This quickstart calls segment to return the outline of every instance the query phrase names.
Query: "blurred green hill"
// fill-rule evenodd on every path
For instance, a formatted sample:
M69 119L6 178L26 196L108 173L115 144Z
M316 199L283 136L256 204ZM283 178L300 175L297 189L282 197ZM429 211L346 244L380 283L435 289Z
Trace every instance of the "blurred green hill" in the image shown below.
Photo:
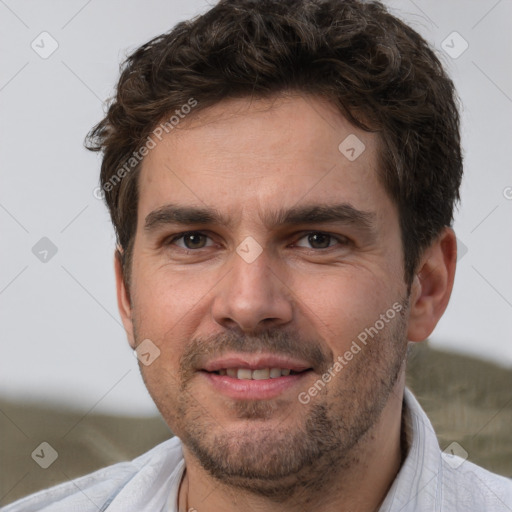
M83 413L29 403L15 403L0 399L0 506L43 488L65 481L117 462L133 458L173 435L160 417L141 418ZM433 422L442 450L455 440L468 452L470 460L494 472L512 477L512 371L466 356L434 350L426 343L411 345L406 381ZM58 459L47 469L41 469L30 455L44 440L58 452Z

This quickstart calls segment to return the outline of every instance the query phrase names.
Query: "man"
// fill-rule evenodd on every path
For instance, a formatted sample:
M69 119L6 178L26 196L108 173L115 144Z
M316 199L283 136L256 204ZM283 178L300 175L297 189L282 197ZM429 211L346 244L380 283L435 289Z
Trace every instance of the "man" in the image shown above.
M137 351L145 384L175 437L131 462L121 463L19 501L4 511L305 511L512 511L512 482L463 460L443 458L430 422L403 381L407 345L428 338L445 310L452 290L456 263L456 240L451 225L462 174L458 116L452 83L426 42L378 3L355 0L223 0L204 14L147 43L128 57L108 113L90 134L89 148L103 151L101 186L119 239L115 259L118 305L131 347Z

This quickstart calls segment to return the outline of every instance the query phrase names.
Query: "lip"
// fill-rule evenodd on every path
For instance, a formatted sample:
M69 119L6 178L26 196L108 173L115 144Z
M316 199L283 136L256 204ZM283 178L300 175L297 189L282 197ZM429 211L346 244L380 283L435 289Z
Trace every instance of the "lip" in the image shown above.
M300 360L288 357L271 354L229 354L219 358L208 362L200 369L209 372L214 372L222 369L235 368L245 368L253 370L268 368L276 368L289 369L296 372L300 372L312 368L312 365Z
M261 380L249 380L233 378L226 375L219 375L215 373L209 373L205 370L198 373L203 376L211 387L217 392L232 399L241 400L268 400L276 397L296 386L299 386L304 379L307 379L312 371L310 370L301 373Z
M305 361L286 356L265 353L253 354L241 354L231 353L207 362L198 372L216 392L233 399L240 400L268 400L276 397L288 391L299 384L311 374L313 370L312 365ZM231 368L243 368L254 370L269 368L275 368L288 369L294 372L301 372L279 377L259 380L239 379L225 375L220 375L212 372Z

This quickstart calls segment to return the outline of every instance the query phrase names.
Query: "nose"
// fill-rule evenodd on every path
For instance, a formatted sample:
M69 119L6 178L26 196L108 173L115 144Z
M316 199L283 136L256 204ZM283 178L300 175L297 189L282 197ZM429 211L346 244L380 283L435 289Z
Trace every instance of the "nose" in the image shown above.
M290 322L293 316L292 295L291 290L286 286L285 276L280 273L278 261L273 263L264 250L255 260L249 263L236 253L233 254L230 262L231 268L225 277L216 288L217 293L212 304L212 316L217 323L225 328L241 330L247 334L255 334L273 327L280 327Z

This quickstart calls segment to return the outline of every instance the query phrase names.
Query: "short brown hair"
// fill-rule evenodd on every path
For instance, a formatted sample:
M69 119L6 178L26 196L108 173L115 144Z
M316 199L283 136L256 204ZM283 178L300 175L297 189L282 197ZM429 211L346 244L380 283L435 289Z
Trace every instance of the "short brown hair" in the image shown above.
M136 50L124 62L115 97L111 101L105 118L92 129L86 140L87 149L103 152L100 181L123 254L124 277L129 276L137 216L139 165L121 175L120 171L144 143L159 123L194 98L196 112L232 97L267 97L288 91L296 91L320 96L332 102L348 120L361 129L378 133L382 142L380 180L398 208L405 260L404 279L410 285L422 253L453 220L454 205L458 201L462 170L458 112L453 84L429 45L418 33L389 13L380 2L357 0L222 0L205 14L178 24L169 32L153 39Z

